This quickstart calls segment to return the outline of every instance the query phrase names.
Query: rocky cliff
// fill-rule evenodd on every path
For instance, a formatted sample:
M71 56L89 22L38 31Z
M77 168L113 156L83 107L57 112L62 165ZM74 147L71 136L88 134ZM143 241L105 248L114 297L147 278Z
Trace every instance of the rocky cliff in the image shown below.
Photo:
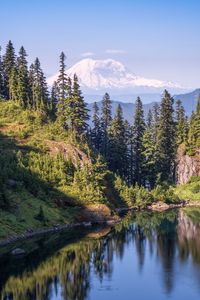
M183 147L179 147L177 154L176 163L176 183L179 184L183 184L187 183L192 176L200 176L200 149L197 150L195 155L194 156L190 156L186 154L185 155L185 150Z

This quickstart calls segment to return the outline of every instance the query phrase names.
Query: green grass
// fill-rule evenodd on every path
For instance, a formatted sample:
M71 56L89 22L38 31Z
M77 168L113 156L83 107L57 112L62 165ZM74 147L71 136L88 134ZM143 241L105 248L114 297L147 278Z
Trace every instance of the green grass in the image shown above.
M52 203L47 203L47 202L32 196L32 195L25 190L12 193L12 198L14 198L12 202L12 206L7 210L0 210L0 239L9 237L11 235L19 234L24 232L29 229L37 229L50 227L57 224L63 224L72 223L75 219L76 216L79 209L75 207L70 207L65 209L57 207ZM44 212L45 221L40 221L36 218L40 210L41 206Z
M182 200L199 201L200 201L200 178L197 182L197 180L194 182L190 182L186 184L178 186L175 190L175 194Z

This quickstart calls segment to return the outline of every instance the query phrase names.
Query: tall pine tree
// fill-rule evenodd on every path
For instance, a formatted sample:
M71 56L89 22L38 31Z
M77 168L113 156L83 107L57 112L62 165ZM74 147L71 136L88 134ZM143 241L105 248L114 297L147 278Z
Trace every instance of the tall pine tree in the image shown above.
M30 100L30 90L29 81L28 70L27 61L26 59L27 55L25 50L23 46L20 49L19 53L19 57L17 59L17 72L18 70L17 79L17 97L20 102L25 109L27 107Z
M174 177L174 170L176 142L175 127L174 116L174 112L173 105L174 101L170 94L165 90L163 98L161 102L160 111L159 123L158 132L158 136L156 148L157 152L157 165L158 177L158 181L172 181Z
M127 179L127 156L128 152L127 145L126 131L125 122L124 122L122 109L120 105L118 105L116 112L116 114L112 121L108 131L109 135L109 151L110 155L108 158L108 164L111 170L116 173L118 174L125 179Z
M143 168L144 173L143 175L145 179L145 186L152 188L154 187L156 180L156 150L154 126L155 126L153 118L153 115L151 110L150 109L147 118L147 122L145 131L143 137L143 157L144 155Z
M95 149L100 150L101 136L101 128L99 112L99 108L96 102L94 102L93 109L93 117L92 119L93 127L91 131L91 137L92 143Z
M19 100L18 99L18 70L15 65L12 69L11 74L9 80L9 99L15 101Z
M196 151L196 150L200 148L200 94L197 101L197 104L196 111L192 113L192 115L190 119L190 124L188 136L188 146L189 154L194 155Z
M184 108L181 101L179 100L177 100L176 103L176 142L177 146L178 146L183 143L185 143L187 142L188 128L188 124L187 119L186 117Z
M6 47L6 51L4 56L3 59L3 63L5 79L5 95L6 99L9 99L10 95L9 94L9 84L12 71L12 70L15 66L15 51L13 45L11 41L9 41Z
M111 123L112 119L111 111L112 107L112 103L110 99L110 97L108 93L106 93L103 98L102 103L101 122L101 134L102 132L101 141L101 154L107 159L109 155L108 151L109 139L108 133L108 129Z
M0 48L0 99L4 99L5 97L5 92L4 77L4 70L1 54L1 45Z
M135 108L134 121L133 127L132 146L132 155L133 163L132 161L133 167L133 171L132 169L133 174L132 179L133 177L133 183L136 184L140 185L144 183L143 165L144 159L143 150L144 152L143 143L143 137L145 130L145 124L143 107L141 99L138 97L135 104Z
M58 96L58 104L57 113L59 120L62 124L62 126L66 128L67 124L66 116L67 112L67 105L68 87L68 80L65 69L66 69L65 61L66 57L64 53L65 52L61 52L60 57L60 65L59 74L57 82Z
M88 113L87 104L86 104L82 95L78 81L78 78L76 74L74 74L73 83L72 95L73 103L73 107L71 108L70 115L71 123L72 125L72 129L75 134L75 136L79 138L80 137L85 133L86 133L88 126L87 122L89 118Z
M40 110L44 111L47 109L48 103L48 90L47 86L46 79L43 72L41 68L40 62L38 58L37 57L33 65L31 65L29 74L29 78L31 87L32 97L31 104L32 102L32 108L36 110Z
M51 95L50 99L51 103L51 107L50 109L53 116L55 117L57 112L58 98L58 85L56 81L54 81L54 82L51 89Z

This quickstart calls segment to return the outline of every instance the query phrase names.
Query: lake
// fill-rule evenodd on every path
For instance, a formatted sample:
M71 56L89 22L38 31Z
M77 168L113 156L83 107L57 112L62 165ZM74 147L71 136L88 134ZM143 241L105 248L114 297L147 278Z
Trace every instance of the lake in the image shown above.
M177 300L200 299L200 209L185 209L183 210L175 210L159 213L142 212L127 214L122 223L115 226L90 229L77 229L67 233L52 234L46 237L42 236L0 249L0 300L31 300L68 300L72 299L111 300L148 299L159 300L172 299ZM25 249L26 255L17 258L9 253L16 247Z

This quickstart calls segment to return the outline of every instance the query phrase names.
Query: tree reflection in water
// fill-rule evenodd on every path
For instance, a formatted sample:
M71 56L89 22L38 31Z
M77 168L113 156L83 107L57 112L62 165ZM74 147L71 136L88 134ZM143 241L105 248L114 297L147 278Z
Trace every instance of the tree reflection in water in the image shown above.
M5 300L51 300L53 295L62 294L62 299L76 299L80 300L87 299L91 288L91 273L95 275L101 283L105 277L111 279L115 267L114 262L114 256L122 261L127 247L134 247L137 255L139 270L141 271L145 263L145 257L147 250L147 244L150 257L156 252L156 256L162 267L163 284L167 293L172 292L174 283L174 265L177 258L183 263L191 256L195 265L200 263L200 225L192 219L184 211L170 211L163 213L129 213L122 223L111 229L102 228L95 232L89 234L83 231L76 234L76 239L74 239L74 232L71 233L71 237L66 237L64 233L27 242L27 253L26 257L17 259L8 255L2 255L0 259L0 287L1 299Z

